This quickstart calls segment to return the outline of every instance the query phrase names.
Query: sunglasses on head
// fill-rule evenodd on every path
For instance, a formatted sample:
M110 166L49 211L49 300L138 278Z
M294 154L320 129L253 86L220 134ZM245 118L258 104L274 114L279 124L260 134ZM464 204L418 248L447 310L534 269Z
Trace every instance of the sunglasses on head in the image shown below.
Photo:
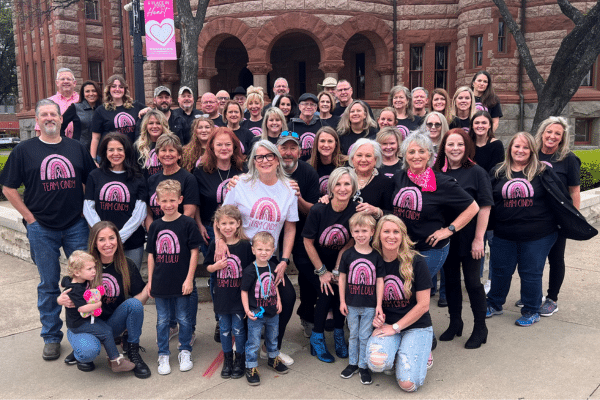
M280 136L281 137L285 137L290 136L294 138L299 139L299 134L295 132L291 131L283 131Z

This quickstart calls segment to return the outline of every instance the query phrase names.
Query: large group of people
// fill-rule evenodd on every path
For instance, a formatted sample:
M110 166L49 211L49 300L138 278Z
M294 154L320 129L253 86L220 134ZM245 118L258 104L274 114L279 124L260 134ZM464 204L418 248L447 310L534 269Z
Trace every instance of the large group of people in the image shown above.
M113 372L132 371L140 379L152 374L139 353L145 301L155 297L157 319L158 374L171 373L169 339L179 335L179 370L192 370L198 296L194 278L200 251L208 271L216 321L215 336L224 353L222 378L246 378L250 385L259 385L258 357L267 358L267 366L284 375L295 360L280 350L296 303L296 292L286 272L292 262L299 273L300 304L297 311L312 354L324 363L349 358L340 376L347 379L357 373L362 384L372 384L371 372L393 372L402 391L413 392L424 383L437 342L429 312L431 296L437 291L437 276L440 271L440 306L448 305L450 322L438 339L445 342L463 335L461 270L475 323L464 348L477 349L489 339L485 319L502 313L515 269L521 277L519 326L529 326L558 311L558 296L565 272L564 255L567 238L587 239L598 233L579 215L579 159L569 150L570 128L564 118L552 117L542 123L535 137L524 131L512 135L505 152L501 141L493 137L503 113L487 71L476 73L470 87L459 87L452 97L443 89L407 88L396 85L389 93L389 104L376 118L367 102L355 99L349 81L326 78L319 94L305 93L295 100L284 77L275 80L273 101L268 105L262 87L202 94L198 111L191 88L183 86L178 93L179 108L173 110L170 88L155 88L152 108L132 100L123 76L111 76L102 92L95 82L84 82L78 95L72 71L62 68L57 74L58 95L37 102L35 113L39 135L14 148L0 177L4 194L24 218L32 256L40 274L38 297L45 360L59 359L62 336L61 306L67 307L67 337L74 351L64 360L84 371L93 371L102 344L106 349ZM486 286L481 282L486 241L490 246L490 272ZM542 294L542 276L546 259L551 263L548 296ZM69 275L60 280L59 248L68 256ZM148 283L140 275L145 246L148 257ZM333 330L335 357L327 348L325 333ZM96 286L102 286L100 301L87 302ZM127 359L116 350L115 337L120 339ZM24 183L24 197L16 190Z

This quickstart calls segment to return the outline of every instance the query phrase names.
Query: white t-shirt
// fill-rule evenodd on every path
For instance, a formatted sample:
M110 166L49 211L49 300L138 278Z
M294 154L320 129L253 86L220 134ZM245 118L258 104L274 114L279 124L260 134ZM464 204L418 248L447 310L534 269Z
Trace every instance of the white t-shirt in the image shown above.
M269 186L257 180L253 183L245 180L245 174L231 191L227 193L223 205L236 205L242 214L243 227L247 236L251 239L257 232L266 231L272 234L275 240L275 251L278 244L281 231L286 221L295 222L299 221L298 210L298 200L294 190L290 186L279 180L276 184Z

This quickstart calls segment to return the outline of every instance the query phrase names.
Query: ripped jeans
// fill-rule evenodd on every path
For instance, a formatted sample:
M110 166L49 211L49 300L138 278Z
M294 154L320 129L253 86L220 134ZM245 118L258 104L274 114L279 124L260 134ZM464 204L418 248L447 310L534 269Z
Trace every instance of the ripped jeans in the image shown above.
M232 340L231 336L235 337L236 347L236 352L244 354L245 350L245 346L247 338L244 320L244 314L238 314L234 313L232 314L217 314L219 323L221 343L223 352L226 353L233 351Z
M397 381L411 381L414 385L414 390L423 385L427 372L427 362L431 348L433 333L433 329L431 326L426 328L420 328L410 329L394 335L382 337L371 336L367 344L367 353L368 367L374 372L381 372L392 369L395 361L396 363L396 377Z

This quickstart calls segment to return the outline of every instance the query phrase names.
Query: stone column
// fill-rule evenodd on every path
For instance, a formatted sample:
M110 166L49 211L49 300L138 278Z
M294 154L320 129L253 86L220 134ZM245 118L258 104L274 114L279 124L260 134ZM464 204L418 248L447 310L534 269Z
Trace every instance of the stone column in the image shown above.
M268 91L267 84L267 74L272 70L272 66L270 63L260 62L248 62L247 67L253 75L253 86L258 87L262 87L265 94L266 95Z
M390 91L392 87L393 83L393 72L394 74L393 66L390 62L386 64L380 64L375 66L374 69L377 73L378 72L381 78L381 91L380 98L386 98Z
M205 92L210 92L210 79L218 73L217 68L201 67L198 70L198 93L197 95L199 99L203 93L207 93Z
M339 72L344 66L344 60L324 60L319 63L319 69L323 71L326 78L329 77L335 78L337 81Z

